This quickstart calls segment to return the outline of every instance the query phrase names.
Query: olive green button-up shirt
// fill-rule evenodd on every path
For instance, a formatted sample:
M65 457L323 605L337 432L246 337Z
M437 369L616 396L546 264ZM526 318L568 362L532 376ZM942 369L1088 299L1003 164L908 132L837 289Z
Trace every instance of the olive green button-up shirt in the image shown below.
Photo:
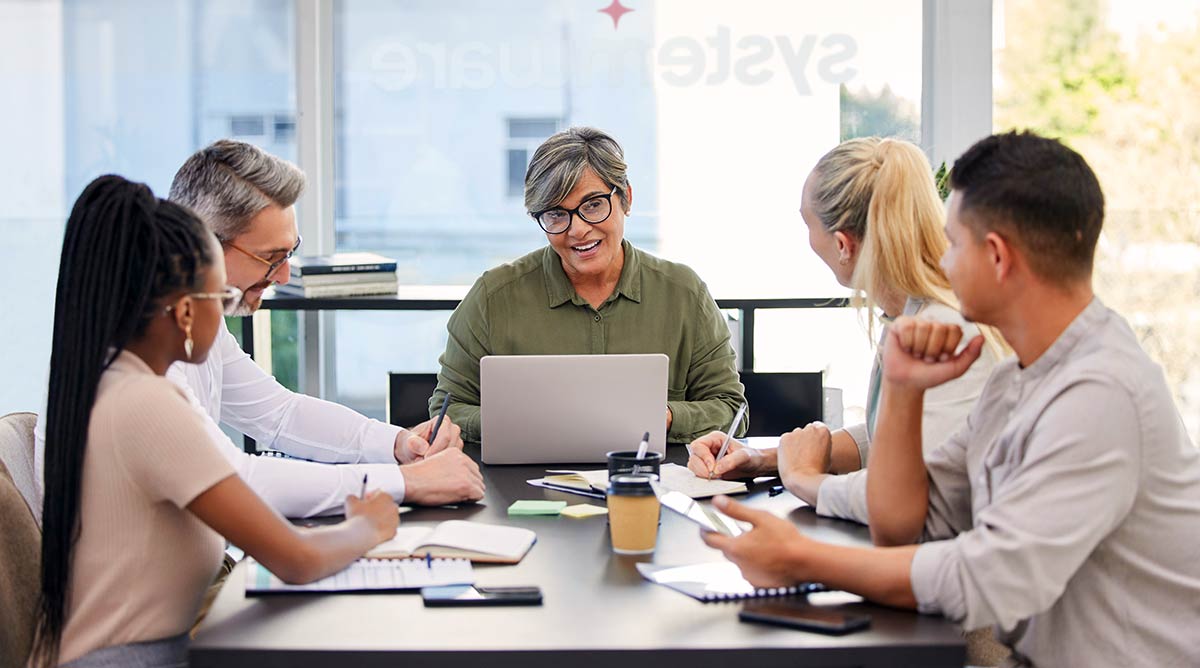
M449 320L447 348L441 358L438 385L430 401L430 416L438 414L447 391L454 396L447 413L461 428L464 441L478 443L481 439L479 361L486 355L663 353L669 357L667 406L674 416L666 439L672 443L688 442L715 429L726 430L744 397L726 322L703 282L690 268L649 255L622 241L625 259L620 279L612 295L596 309L578 295L566 275L557 254L548 246L488 271L479 278ZM749 420L743 420L738 433L744 433Z

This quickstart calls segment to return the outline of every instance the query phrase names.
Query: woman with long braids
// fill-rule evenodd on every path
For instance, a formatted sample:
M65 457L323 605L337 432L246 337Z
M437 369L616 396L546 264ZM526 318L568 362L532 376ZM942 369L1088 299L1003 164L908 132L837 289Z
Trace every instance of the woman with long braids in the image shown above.
M178 389L162 376L174 361L202 362L210 349L225 307L239 303L236 289L226 287L222 255L214 238L189 210L155 197L146 186L108 175L90 183L75 204L66 226L57 288L47 408L41 594L34 665L159 667L186 665L187 636L204 592L220 565L225 538L232 541L287 582L308 582L338 571L395 532L399 517L393 500L378 492L346 500L347 521L311 531L294 527L263 503L236 475Z

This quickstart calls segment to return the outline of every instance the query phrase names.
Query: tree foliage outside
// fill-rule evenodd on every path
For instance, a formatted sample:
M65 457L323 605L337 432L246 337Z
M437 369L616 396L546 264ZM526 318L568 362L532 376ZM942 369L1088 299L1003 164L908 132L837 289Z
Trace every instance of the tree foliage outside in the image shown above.
M898 138L915 143L919 142L920 127L918 114L915 103L895 95L889 86L884 85L878 93L873 93L864 86L853 92L843 83L840 87L840 142L853 138L874 136Z
M1081 153L1098 174L1106 197L1106 218L1097 258L1095 285L1100 297L1129 320L1149 354L1162 365L1194 442L1200 440L1200 109L1200 16L1192 26L1164 26L1139 36L1124 49L1119 35L1108 28L1108 4L1100 0L1066 0L1050 3L1027 0L1005 0L1005 46L997 55L995 122L997 130L1027 128L1059 139Z

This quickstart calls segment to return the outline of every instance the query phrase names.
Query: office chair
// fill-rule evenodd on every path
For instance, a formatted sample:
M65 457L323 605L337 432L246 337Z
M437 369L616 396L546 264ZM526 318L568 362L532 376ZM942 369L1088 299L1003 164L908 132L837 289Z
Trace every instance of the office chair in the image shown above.
M29 412L19 412L0 416L0 460L6 467L13 483L25 501L40 530L41 524L42 500L42 490L41 481L36 480L34 464L34 431L37 415Z
M389 424L405 427L411 427L429 419L429 401L437 384L437 375L433 373L401 373L389 372L387 403L387 420Z
M750 425L746 436L778 436L814 421L823 420L824 407L823 372L791 372L771 373L742 371L740 375L750 410Z
M27 503L6 466L0 460L0 536L4 537L0 544L0 666L25 666L33 644L41 577L40 569L41 533Z

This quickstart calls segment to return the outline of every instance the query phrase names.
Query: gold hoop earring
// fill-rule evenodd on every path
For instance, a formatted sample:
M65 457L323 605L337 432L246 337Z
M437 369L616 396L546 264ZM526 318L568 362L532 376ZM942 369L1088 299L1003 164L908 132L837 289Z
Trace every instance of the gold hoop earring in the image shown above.
M192 328L190 324L185 325L185 334L186 336L184 344L184 348L185 354L188 360L191 360L194 347L194 343L192 335Z

